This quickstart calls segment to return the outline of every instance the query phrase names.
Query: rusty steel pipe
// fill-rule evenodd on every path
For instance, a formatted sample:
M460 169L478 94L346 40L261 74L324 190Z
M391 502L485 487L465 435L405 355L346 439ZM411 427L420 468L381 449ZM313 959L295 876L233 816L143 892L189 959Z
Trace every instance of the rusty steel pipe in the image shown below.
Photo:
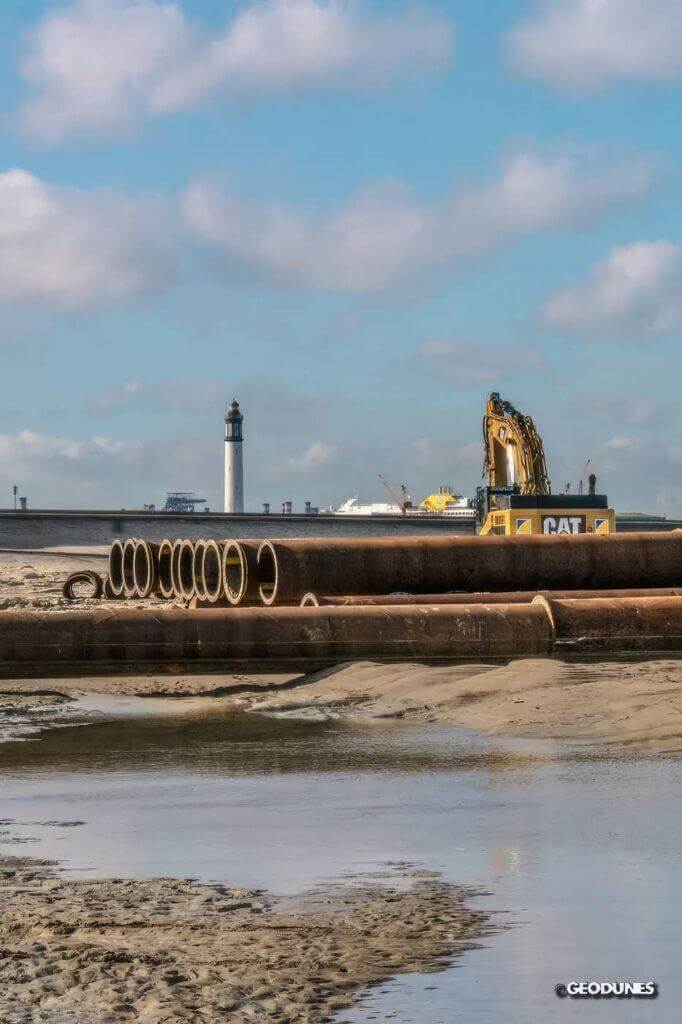
M227 600L224 594L217 600L213 601L206 599L199 599L196 595L190 599L186 604L186 608L190 610L205 609L228 608L232 608L233 607Z
M191 541L187 539L179 541L177 552L174 574L174 591L177 599L187 601L195 594L193 573L194 553L194 547Z
M611 655L639 653L660 654L682 651L682 597L663 597L572 600L560 600L539 596L533 600L533 606L544 605L551 616L555 634L554 651L562 656Z
M201 562L201 593L197 588L197 598L203 603L211 604L223 603L224 595L222 569L222 564L224 543L213 540L204 541L203 556Z
M166 599L172 599L174 595L172 571L173 543L169 539L165 539L159 544L157 558L158 572L157 585L159 594Z
M258 554L260 542L251 540L227 541L223 550L222 573L224 594L231 605L236 606L256 603L259 599Z
M123 594L127 599L138 597L134 571L135 550L137 542L137 538L127 538L123 545L123 558L122 562L123 584Z
M171 580L173 592L173 598L182 600L182 595L180 587L179 568L180 555L184 539L175 539L172 546L171 565Z
M133 560L133 573L135 588L135 597L146 598L150 596L156 588L158 577L158 554L159 544L141 539L136 539Z
M682 587L682 534L672 531L668 533L587 534L576 536L453 537L359 538L268 540L261 543L258 554L261 599L265 605L300 599L309 590L328 594L389 594L396 591L422 593L472 591L608 589Z
M193 594L203 600L207 599L203 584L203 558L205 550L206 540L200 539L193 542L192 569Z
M387 607L251 608L196 610L170 608L73 611L62 613L10 610L0 611L0 666L5 673L42 674L74 671L117 671L140 664L210 663L217 668L248 666L273 671L304 671L349 660L418 661L494 660L557 654L562 657L634 654L682 653L682 597L554 600L539 595L529 604Z
M117 539L112 542L109 554L109 588L113 597L121 597L123 594L123 543Z
M529 603L538 595L559 599L573 599L682 596L682 588L650 588L644 589L540 591L523 591L476 593L418 594L358 595L327 595L323 596L312 593L305 594L300 603L300 607L353 606L391 606L431 604L474 604Z
M490 607L475 606L395 608L389 609L357 608L300 609L292 606L274 611L262 607L201 610L167 608L82 611L60 613L0 611L0 662L5 670L10 666L50 664L65 670L74 666L116 666L120 672L121 664L201 662L292 665L303 670L351 659L412 660L488 659L550 654L553 630L545 605L528 604Z

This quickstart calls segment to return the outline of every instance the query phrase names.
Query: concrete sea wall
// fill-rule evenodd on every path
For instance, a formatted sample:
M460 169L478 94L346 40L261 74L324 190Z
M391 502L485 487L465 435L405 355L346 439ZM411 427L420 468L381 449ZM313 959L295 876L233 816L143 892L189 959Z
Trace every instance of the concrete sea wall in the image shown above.
M108 545L116 538L132 536L158 541L164 538L230 539L325 536L396 536L414 534L474 534L473 523L446 517L428 516L419 517L377 516L285 515L193 513L187 514L116 511L83 511L30 510L25 512L0 511L0 548L37 549L87 545ZM622 517L617 519L618 530L668 530L682 526L682 521Z

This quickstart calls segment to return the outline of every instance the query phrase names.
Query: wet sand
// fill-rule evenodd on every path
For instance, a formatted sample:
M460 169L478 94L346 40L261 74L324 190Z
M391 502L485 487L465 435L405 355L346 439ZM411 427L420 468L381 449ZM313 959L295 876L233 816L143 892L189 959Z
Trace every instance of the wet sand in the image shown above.
M361 718L396 718L418 722L443 722L496 734L608 744L622 748L672 754L682 753L682 659L577 663L546 659L521 659L503 666L465 665L430 667L418 664L384 665L368 662L350 664L309 676L303 684L266 695L254 694L239 697L253 710L265 713L308 714Z
M306 676L208 675L159 674L43 680L0 680L0 735L2 739L2 711L9 706L14 717L5 720L12 726L24 710L27 718L36 717L42 728L49 727L52 715L71 722L78 711L77 703L65 710L62 704L81 694L130 695L152 697L209 697L255 713L282 715L312 720L343 718L357 720L398 719L414 723L437 722L466 727L491 734L609 745L615 750L675 754L682 753L682 659L577 663L548 659L521 659L505 665L456 664L436 667L410 663L391 665L360 661Z
M466 908L467 893L423 872L395 869L395 885L361 877L280 901L263 891L168 878L75 881L64 878L51 863L18 857L0 858L0 946L0 1019L19 1024L43 1020L72 1024L113 1024L132 1019L152 1024L174 1021L225 1021L320 1022L353 1003L360 992L402 973L440 971L490 930L488 914Z

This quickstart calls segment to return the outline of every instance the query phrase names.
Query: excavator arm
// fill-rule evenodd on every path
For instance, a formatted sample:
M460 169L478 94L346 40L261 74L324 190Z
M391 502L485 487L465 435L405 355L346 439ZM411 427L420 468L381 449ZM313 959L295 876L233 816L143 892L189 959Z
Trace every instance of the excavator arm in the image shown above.
M488 478L488 486L492 488L518 486L522 495L546 495L550 493L550 482L548 478L543 443L531 417L522 414L510 403L501 399L499 393L491 392L488 398L483 424L485 454L484 471Z

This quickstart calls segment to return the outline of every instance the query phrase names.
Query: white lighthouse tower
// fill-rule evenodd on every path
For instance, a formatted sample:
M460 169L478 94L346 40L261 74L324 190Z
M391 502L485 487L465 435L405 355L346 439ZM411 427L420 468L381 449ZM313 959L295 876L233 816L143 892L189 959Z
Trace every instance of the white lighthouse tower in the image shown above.
M242 431L243 415L240 410L238 401L234 398L225 415L225 465L224 488L224 512L229 513L242 513L244 509L243 457L243 435Z

